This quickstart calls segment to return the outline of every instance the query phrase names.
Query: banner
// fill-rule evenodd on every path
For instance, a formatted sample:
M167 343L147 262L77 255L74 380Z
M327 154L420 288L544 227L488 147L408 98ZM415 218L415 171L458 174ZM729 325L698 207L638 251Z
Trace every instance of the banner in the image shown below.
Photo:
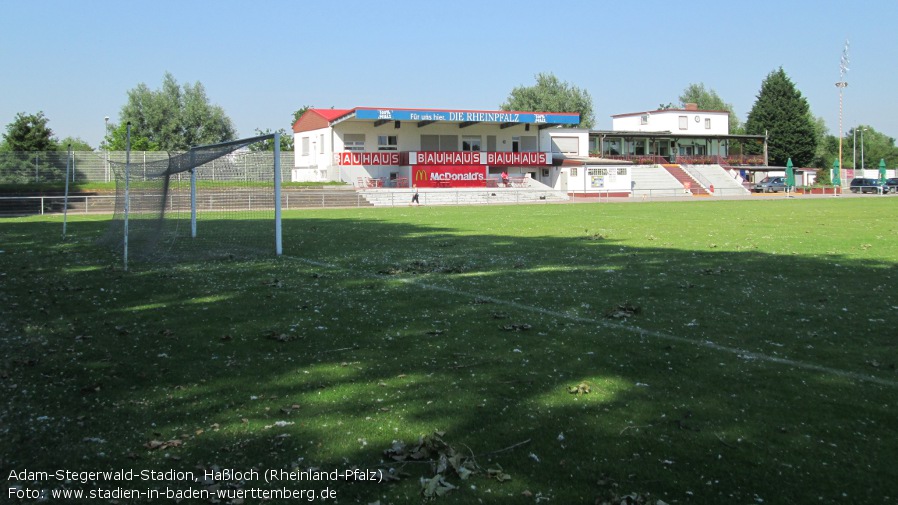
M334 153L335 165L362 165L385 166L402 166L401 153L396 151L378 152L361 152L346 151L344 152Z
M412 184L418 187L446 188L461 187L486 187L486 167L477 165L467 166L437 166L415 165L412 168Z
M423 152L409 152L409 165L475 165L508 166L545 166L551 164L549 153L543 152L480 152L458 151L427 151Z

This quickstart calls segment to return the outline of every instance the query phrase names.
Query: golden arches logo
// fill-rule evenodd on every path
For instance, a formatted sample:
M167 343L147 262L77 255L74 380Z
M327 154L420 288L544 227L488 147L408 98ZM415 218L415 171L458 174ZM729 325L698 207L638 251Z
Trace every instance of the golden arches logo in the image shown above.
M418 181L427 181L427 174L426 170L422 169L419 169L415 171L415 172L413 180L417 182Z

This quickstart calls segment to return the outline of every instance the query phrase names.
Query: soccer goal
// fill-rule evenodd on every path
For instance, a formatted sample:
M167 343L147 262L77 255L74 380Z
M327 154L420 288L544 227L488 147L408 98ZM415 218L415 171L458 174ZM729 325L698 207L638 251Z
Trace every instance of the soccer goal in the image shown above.
M122 159L112 160L116 181L116 205L112 222L104 240L122 251L126 270L129 259L137 261L181 261L278 256L282 254L281 211L280 189L282 177L280 162L279 137L277 133L211 145L197 146L184 153L162 153L162 159L140 159L127 152Z

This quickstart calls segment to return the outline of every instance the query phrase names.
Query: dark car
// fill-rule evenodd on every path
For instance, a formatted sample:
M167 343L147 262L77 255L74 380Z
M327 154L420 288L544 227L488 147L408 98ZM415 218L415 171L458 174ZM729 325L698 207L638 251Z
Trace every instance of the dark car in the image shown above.
M898 193L898 178L890 178L886 180L886 181L884 190L893 193Z
M786 190L786 178L781 176L777 176L773 177L767 177L759 182L754 184L753 189L754 192L762 192L766 193L784 191Z
M878 179L870 178L854 178L850 183L850 191L854 193L880 193L883 186Z

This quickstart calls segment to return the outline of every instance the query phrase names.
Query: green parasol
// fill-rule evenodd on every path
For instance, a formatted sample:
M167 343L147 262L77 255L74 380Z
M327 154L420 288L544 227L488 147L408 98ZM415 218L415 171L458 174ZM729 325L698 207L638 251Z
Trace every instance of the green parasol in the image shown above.
M793 165L791 158L788 158L786 166L786 184L787 188L795 187L795 178L794 174Z
M886 174L886 162L882 158L879 164L879 179L880 183L885 183L886 179L887 179Z

